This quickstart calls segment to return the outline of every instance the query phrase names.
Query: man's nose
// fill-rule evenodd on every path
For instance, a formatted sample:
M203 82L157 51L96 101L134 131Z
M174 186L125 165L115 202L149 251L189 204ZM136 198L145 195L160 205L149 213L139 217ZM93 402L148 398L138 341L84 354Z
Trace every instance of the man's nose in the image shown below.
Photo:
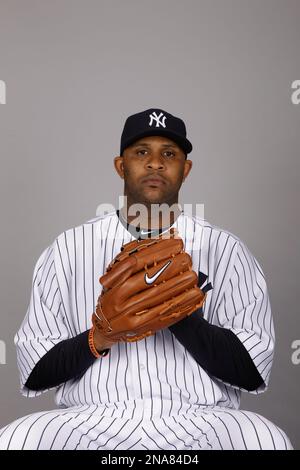
M160 152L153 152L149 157L148 161L147 162L147 167L150 168L158 168L156 169L164 168L164 161L162 156Z

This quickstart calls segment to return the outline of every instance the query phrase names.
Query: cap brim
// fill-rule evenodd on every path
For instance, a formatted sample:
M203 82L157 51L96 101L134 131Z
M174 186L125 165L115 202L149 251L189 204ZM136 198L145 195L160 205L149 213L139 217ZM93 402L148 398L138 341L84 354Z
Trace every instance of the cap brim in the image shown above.
M157 129L153 128L136 135L132 138L123 143L123 147L121 149L121 155L124 150L138 140L144 137L157 135L160 136L164 136L169 138L177 143L182 149L186 153L190 153L193 149L191 142L187 139L167 129Z

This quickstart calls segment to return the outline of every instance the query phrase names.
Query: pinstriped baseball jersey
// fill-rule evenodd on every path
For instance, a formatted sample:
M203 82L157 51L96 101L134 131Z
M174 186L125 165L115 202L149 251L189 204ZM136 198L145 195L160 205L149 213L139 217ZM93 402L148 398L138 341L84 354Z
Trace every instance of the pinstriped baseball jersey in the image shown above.
M82 376L62 384L56 388L55 400L59 408L97 405L103 416L133 418L142 410L144 418L161 418L192 413L204 408L221 407L235 409L239 408L241 390L210 376L193 358L167 328L138 342L115 344L107 357L98 359ZM31 297L26 315L15 338L22 394L32 397L43 393L31 391L25 387L26 381L38 360L56 344L65 339L75 336L91 327L91 317L101 290L99 279L109 263L119 252L121 245L135 239L118 218L116 210L101 217L97 217L77 227L64 231L43 252L36 263L33 276ZM260 388L250 393L261 394L267 387L273 358L274 338L273 322L264 274L258 262L239 238L227 231L212 225L207 221L181 212L174 224L184 242L186 251L192 256L193 270L203 272L208 276L207 281L212 283L213 289L208 292L203 311L205 317L210 323L229 329L237 335L248 351L264 381Z

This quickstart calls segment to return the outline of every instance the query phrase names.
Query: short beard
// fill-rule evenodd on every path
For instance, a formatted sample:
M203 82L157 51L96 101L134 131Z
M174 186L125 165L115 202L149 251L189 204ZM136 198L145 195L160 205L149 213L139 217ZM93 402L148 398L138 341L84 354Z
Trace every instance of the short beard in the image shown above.
M137 203L144 204L146 207L151 208L151 204L169 204L170 206L178 201L178 193L181 186L179 186L179 189L171 193L165 195L163 199L159 198L151 199L145 198L143 191L137 191L136 188L133 192L130 188L130 184L129 186L125 180L124 187L124 194L126 194L128 198L129 198L135 203Z

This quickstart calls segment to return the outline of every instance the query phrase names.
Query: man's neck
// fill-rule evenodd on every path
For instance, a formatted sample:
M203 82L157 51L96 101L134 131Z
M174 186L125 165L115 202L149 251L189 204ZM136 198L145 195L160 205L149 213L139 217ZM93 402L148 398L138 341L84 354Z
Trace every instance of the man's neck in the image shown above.
M172 225L176 220L182 211L179 204L177 203L169 207L166 204L162 206L162 210L152 210L149 208L141 214L142 213L138 213L131 215L135 212L130 210L131 206L127 207L122 207L120 210L120 214L124 221L127 223L145 230L155 229L159 229L167 227ZM157 209L158 205L154 205Z

